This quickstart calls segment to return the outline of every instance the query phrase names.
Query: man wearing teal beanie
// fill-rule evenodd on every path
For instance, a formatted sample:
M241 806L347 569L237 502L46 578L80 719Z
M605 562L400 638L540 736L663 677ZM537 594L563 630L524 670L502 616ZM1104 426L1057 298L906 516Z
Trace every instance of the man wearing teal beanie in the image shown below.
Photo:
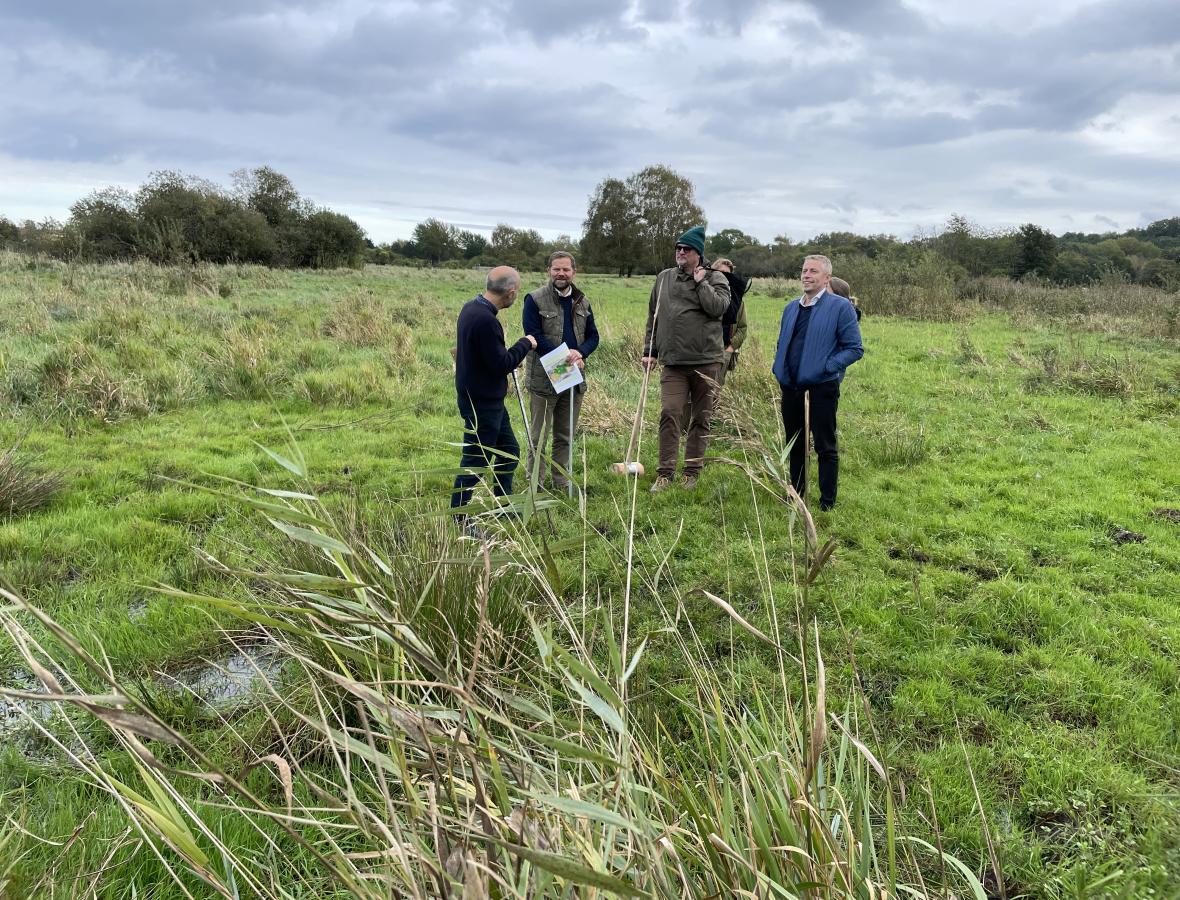
M730 304L730 288L723 274L704 266L705 228L698 225L687 230L675 244L676 265L659 273L650 298L642 362L649 368L661 362L661 410L659 430L659 464L651 492L665 491L673 482L680 454L680 437L688 414L682 487L692 489L701 473L708 442L709 428L725 354L720 321Z

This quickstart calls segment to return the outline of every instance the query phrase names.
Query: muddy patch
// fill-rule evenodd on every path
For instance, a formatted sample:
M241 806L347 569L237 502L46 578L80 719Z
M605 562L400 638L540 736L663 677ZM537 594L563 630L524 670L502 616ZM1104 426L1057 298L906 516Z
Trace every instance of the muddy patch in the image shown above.
M1135 532L1116 524L1109 527L1108 534L1112 541L1117 545L1122 545L1130 543L1143 543L1146 539L1146 534Z
M906 549L891 545L886 548L886 555L891 559L906 559L921 564L928 564L931 560L930 555L923 551L915 549Z

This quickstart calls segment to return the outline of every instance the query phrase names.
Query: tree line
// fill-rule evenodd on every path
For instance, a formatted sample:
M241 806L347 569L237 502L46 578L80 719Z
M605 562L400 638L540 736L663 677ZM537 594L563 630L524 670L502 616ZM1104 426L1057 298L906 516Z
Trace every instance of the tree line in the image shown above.
M367 243L363 229L349 217L317 206L299 195L289 178L267 166L233 173L233 187L228 191L207 180L171 171L156 171L134 192L112 187L96 191L73 204L67 222L48 221L19 225L0 217L0 246L63 258L97 262L142 259L162 264L207 262L218 263L250 263L278 267L334 268L363 265Z
M671 264L675 238L692 225L707 223L691 181L665 166L655 164L623 178L609 177L598 184L589 199L580 239L565 234L547 241L535 229L496 224L489 238L432 217L416 226L411 237L375 246L355 221L302 199L288 178L268 167L236 171L230 191L205 180L170 171L155 172L135 193L111 187L94 192L71 206L69 221L16 224L0 216L0 247L93 261L141 258L160 263L197 262L240 262L289 267L359 266L364 263L458 267L505 264L528 270L543 270L549 253L558 248L576 252L581 270L649 275ZM1159 220L1141 229L1102 234L1067 233L1059 237L1032 222L1013 229L989 230L956 213L939 230L903 241L892 235L866 235L834 230L799 243L781 235L766 243L737 228L726 228L708 236L707 257L728 256L746 276L793 276L808 253L822 253L845 260L861 257L903 266L934 253L954 276L1030 278L1061 284L1086 284L1114 275L1124 281L1180 290L1180 217Z
M1105 234L1068 233L1059 237L1032 222L1013 229L989 230L956 213L939 230L903 241L892 235L861 235L844 231L825 232L800 243L781 235L766 243L737 228L725 228L707 237L707 258L729 257L743 274L754 276L796 275L805 256L817 252L846 261L862 257L903 267L934 255L954 278L1000 276L1018 279L1033 278L1060 284L1087 284L1114 275L1120 280L1180 290L1180 216L1158 221L1144 228ZM692 225L707 223L690 180L658 164L623 178L607 177L590 196L580 241L564 236L548 243L535 231L497 225L490 240L433 218L417 226L411 238L374 248L369 258L376 262L439 266L507 263L520 268L543 269L548 252L558 247L575 251L582 271L610 272L623 276L652 274L672 264L675 238Z

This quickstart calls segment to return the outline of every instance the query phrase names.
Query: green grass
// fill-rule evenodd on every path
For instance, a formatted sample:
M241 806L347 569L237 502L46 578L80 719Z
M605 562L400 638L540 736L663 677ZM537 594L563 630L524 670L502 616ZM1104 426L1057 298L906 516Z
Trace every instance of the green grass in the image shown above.
M628 696L638 722L659 723L671 741L699 740L700 725L682 704L698 695L679 645L666 634L669 597L738 701L756 709L761 684L773 699L777 660L700 592L717 593L761 631L817 623L834 702L862 691L871 712L861 729L906 791L898 813L911 833L938 839L999 893L987 859L983 822L993 839L1008 897L1175 896L1180 890L1180 610L1180 526L1154 510L1180 507L1180 355L1174 342L1065 329L1056 319L1022 308L1018 318L982 314L952 324L865 315L866 357L850 370L841 393L841 496L837 510L817 516L820 538L838 546L824 573L796 602L789 562L804 551L788 510L756 490L738 466L710 465L694 493L639 494L635 565L661 581L640 593L629 616L630 637L653 634ZM459 450L449 351L457 308L480 287L475 273L400 271L293 273L231 267L186 273L141 266L65 267L0 256L0 449L20 443L20 456L65 482L43 509L0 521L0 575L9 587L58 619L120 676L145 682L222 648L221 628L245 628L241 619L150 590L156 584L242 600L252 585L217 571L203 554L255 569L292 564L290 545L240 504L180 485L221 476L274 487L289 486L259 446L282 448L288 423L308 462L307 485L345 519L368 523L365 538L395 558L406 528L439 528L416 513L444 505ZM109 897L159 881L161 863L122 839L126 818L93 783L10 750L0 752L0 811L47 840L63 841L84 825L68 853L21 836L0 845L0 886L15 855L14 885L28 884L51 863L63 878L99 865L117 847ZM589 367L591 382L578 449L588 486L586 523L617 544L627 530L628 484L605 473L623 454L639 392L638 341L650 282L589 276L580 282L593 302L604 344ZM758 470L778 436L775 388L767 371L783 301L757 292L748 300L751 338L730 381L712 452ZM623 565L606 551L558 560L575 619L621 591ZM198 739L222 760L236 754L219 721L200 719ZM658 388L652 386L642 456L653 471ZM226 841L259 849L258 838L226 814ZM0 674L25 670L13 643L1 640ZM238 727L266 732L256 712L245 711ZM1142 533L1143 542L1116 543L1115 528ZM510 341L519 333L518 309L504 315Z

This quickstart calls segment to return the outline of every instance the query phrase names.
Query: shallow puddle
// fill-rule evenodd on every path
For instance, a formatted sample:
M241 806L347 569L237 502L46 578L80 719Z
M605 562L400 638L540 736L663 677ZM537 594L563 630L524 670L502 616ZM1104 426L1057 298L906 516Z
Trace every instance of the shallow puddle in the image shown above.
M37 723L47 726L55 714L55 704L0 695L0 743L14 746L27 756L43 755L49 744L37 727ZM16 671L0 676L0 687L19 691L44 693L45 689L30 672Z
M282 660L269 645L245 645L224 656L162 677L161 681L170 688L188 690L210 705L219 708L233 707L247 701L265 690L265 684L277 681L281 670Z

